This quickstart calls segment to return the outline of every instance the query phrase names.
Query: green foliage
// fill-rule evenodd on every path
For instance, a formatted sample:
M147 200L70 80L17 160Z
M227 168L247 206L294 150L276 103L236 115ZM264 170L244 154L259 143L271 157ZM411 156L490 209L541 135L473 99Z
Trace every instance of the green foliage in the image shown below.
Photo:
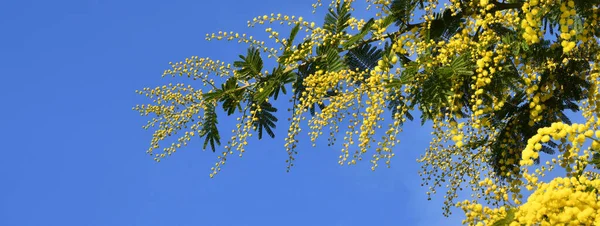
M293 51L291 47L293 46L293 43L300 29L300 25L298 24L291 30L289 38L287 39L287 43L284 45L285 49L284 53L279 57L278 62L281 63L285 63L293 53Z
M395 25L401 28L405 28L409 26L409 23L411 19L411 14L413 13L417 6L416 2L418 1L416 0L393 0L390 6L391 11L391 15L394 17L395 21Z
M316 60L316 64L319 68L327 71L336 72L346 68L346 64L345 64L343 59L340 55L340 49L333 45L321 45L316 48L316 52L319 60Z
M578 102L587 98L584 94L590 86L589 82L584 79L590 71L589 64L582 61L571 61L566 63L559 64L554 71L546 70L542 73L538 86L551 85L562 87L562 89L556 89L551 98L542 103L547 107L542 113L542 120L532 126L528 124L531 110L525 98L525 90L516 93L504 107L494 113L492 123L496 128L500 128L500 132L496 138L497 142L491 145L492 149L491 164L499 176L507 172L501 168L512 169L518 168L518 161L511 164L501 163L516 155L520 159L521 152L505 153L511 150L523 150L529 138L537 133L537 129L549 126L554 122L561 121L570 125L571 121L564 113L566 109L574 112L579 111ZM525 54L525 60L533 65L545 63L545 60L550 59L557 61L562 57L562 49L550 46L547 41L531 46ZM491 87L504 87L514 84L522 83L519 79L522 77L512 65L505 65L508 70L502 71L493 82ZM541 151L548 154L554 154L556 146L554 142L544 145ZM516 141L508 144L502 140L509 140ZM512 90L520 90L513 86ZM539 158L534 161L539 164ZM545 56L548 58L542 58L538 56ZM580 73L586 73L579 76ZM494 93L493 89L489 91Z
M200 131L200 137L206 137L203 145L203 149L207 149L206 148L209 143L213 152L215 152L215 143L220 146L220 138L219 131L217 126L218 122L217 119L217 115L215 111L215 104L211 103L207 103L206 106L203 119L204 121L202 128Z
M427 28L422 28L420 34L422 39L437 41L443 40L447 40L455 34L460 31L461 24L463 24L464 20L460 14L453 15L450 10L446 10L442 13L434 13L434 20L431 21L431 25Z
M474 63L470 60L468 52L464 54L455 57L448 66L440 66L418 71L418 65L415 63L408 64L405 71L403 71L400 78L405 81L397 84L403 84L409 81L417 81L413 78L419 78L418 85L413 86L408 98L413 100L411 107L418 106L422 112L421 117L421 123L423 124L428 120L435 118L439 113L448 111L447 97L453 95L452 87L453 81L460 80L467 81L474 73Z
M592 161L590 163L594 164L594 166L596 169L600 169L600 153L594 153L592 157Z
M291 71L285 71L280 67L274 68L272 73L268 75L263 79L260 80L259 88L263 88L265 93L269 95L264 95L256 96L255 94L254 100L259 103L262 103L266 98L266 96L272 97L277 100L280 92L287 95L286 85L290 84L296 80L297 74Z
M236 78L229 78L226 82L222 84L221 89L217 89L210 93L204 94L205 101L218 101L222 102L222 107L227 113L229 115L233 114L237 108L238 109L241 110L241 106L240 103L243 98L245 91L246 90L238 86Z
M258 132L258 139L262 139L263 134L263 130L267 132L267 134L272 138L276 137L273 131L277 125L275 123L279 120L272 114L278 111L270 102L264 102L259 105L255 103L252 106L250 110L254 112L254 116L257 120L253 121L253 125ZM261 106L259 111L256 106Z
M243 61L235 61L234 66L241 69L238 70L240 78L238 79L247 80L257 77L261 73L263 66L263 61L260 55L260 50L253 48L248 48L247 56L239 55L239 58Z
M391 91L389 95L390 96L389 100L387 101L387 105L388 111L389 109L392 114L392 118L393 117L398 113L400 113L400 109L404 107L408 106L403 95L402 94L401 90L397 89L394 89L392 93ZM414 118L410 112L406 112L405 114L406 118L412 121Z
M325 16L323 28L335 34L341 33L345 32L349 25L349 21L351 17L349 3L343 0L342 3L337 5L336 9L329 9L329 13Z
M356 48L351 49L346 53L345 58L345 62L350 69L359 69L356 71L364 71L368 69L372 69L377 66L377 62L381 59L383 55L382 50L375 47L370 44L365 44L367 45L362 45Z

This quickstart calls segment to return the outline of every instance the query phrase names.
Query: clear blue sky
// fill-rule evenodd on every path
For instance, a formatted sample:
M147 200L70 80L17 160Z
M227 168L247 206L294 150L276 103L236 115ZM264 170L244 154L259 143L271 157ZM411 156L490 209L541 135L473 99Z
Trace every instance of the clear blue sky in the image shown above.
M429 143L429 130L414 123L408 124L391 169L381 168L375 172L370 172L368 160L355 167L337 166L338 148L329 148L324 144L312 149L308 143L301 144L297 164L289 174L285 172L286 153L283 147L283 137L250 144L244 158L232 158L215 179L209 179L210 166L216 161L216 155L194 145L157 164L145 152L152 133L140 129L146 120L130 108L136 104L147 103L146 99L134 93L136 89L170 83L170 79L160 77L170 61L178 61L196 55L231 61L246 50L244 46L225 42L206 42L203 35L223 29L264 35L264 27L250 31L245 22L255 16L275 12L300 16L320 23L323 9L318 17L311 14L313 0L208 1L179 0L159 1L75 0L70 1L10 0L0 2L0 57L2 106L0 110L0 172L2 180L0 187L0 226L38 226L42 225L81 226L246 225L341 225L457 225L463 217L459 212L449 220L441 215L442 195L427 202L424 186L420 188L419 165L414 161ZM232 126L224 118L220 124ZM280 125L278 132L285 131L285 126Z

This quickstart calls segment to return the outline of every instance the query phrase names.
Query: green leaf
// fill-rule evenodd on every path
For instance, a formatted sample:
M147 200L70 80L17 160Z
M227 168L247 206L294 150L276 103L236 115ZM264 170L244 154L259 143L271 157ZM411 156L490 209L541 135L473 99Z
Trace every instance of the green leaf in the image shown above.
M215 143L220 146L220 137L217 125L218 124L217 117L215 110L216 105L213 103L207 103L205 108L202 128L199 133L200 137L206 137L203 145L203 149L207 149L206 148L209 143L213 152L217 149L215 147Z
M224 93L223 90L219 89L218 89L211 92L202 94L204 101L210 102L211 101L219 100L223 94Z
M456 33L461 30L461 26L464 22L464 20L460 14L452 15L452 11L447 9L442 13L434 13L434 20L431 21L431 25L427 28L423 27L420 35L420 37L426 39L430 39L436 41L443 40L447 40L451 38Z
M297 24L291 31L290 36L285 46L285 50L282 55L278 57L277 61L280 63L285 63L285 62L288 58L292 56L293 52L292 48L294 40L296 36L300 29L300 24ZM303 45L299 44L298 47L299 48Z
M328 13L325 17L325 22L323 26L324 29L333 33L338 34L344 32L349 25L349 21L351 17L351 15L349 10L350 6L348 2L344 1L338 4L335 11L330 8Z
M263 132L264 131L272 138L276 137L273 131L276 126L275 122L279 120L272 114L278 110L270 104L272 103L266 102L261 103L263 104L257 105L255 102L252 108L251 106L251 110L255 112L254 117L258 119L252 123L253 125L258 132L258 138L262 140ZM259 106L261 110L258 112L256 106Z
M289 47L293 45L293 42L300 28L300 24L298 23L291 31L290 36L288 40L287 45Z
M470 53L465 53L453 59L450 65L450 68L452 72L452 76L471 76L475 74L474 69L475 69L475 65L473 63L470 59Z
M271 92L271 96L276 100L277 100L280 92L284 93L282 94L287 94L287 91L285 87L288 84L294 82L297 76L297 74L293 72L283 72L285 71L279 68L273 74L274 79L271 81L275 84L273 84L273 91Z
M414 79L418 72L418 64L415 62L411 62L405 66L405 68L401 73L400 77L401 78L396 81L392 81L390 85L398 85L399 88L401 85L409 83L414 81Z
M395 18L393 17L395 16L389 15L385 17L379 25L380 28L387 27L393 23L394 23Z
M235 67L240 68L238 71L241 80L248 80L252 78L256 78L261 72L263 67L263 61L260 55L260 50L256 48L252 47L247 50L247 56L239 55L239 58L243 61L235 61L234 64Z
M316 62L321 69L331 72L336 72L346 68L346 65L343 59L340 57L338 48L332 45L321 45L316 48L316 52L318 56L320 56Z
M576 10L578 15L585 17L587 21L593 17L594 11L590 9L592 9L600 4L600 0L574 0Z
M597 190L594 186L590 185L587 185L585 190L583 191L588 192L597 192Z
M245 89L240 89L239 85L237 84L237 80L234 78L229 78L222 86L223 94L219 100L223 102L222 105L223 109L230 115L234 113L236 109L241 110L241 106L240 102L242 101L244 95Z
M252 98L255 103L260 104L264 101L269 97L273 97L276 101L280 92L287 93L285 86L290 83L294 82L296 78L296 73L290 71L286 72L282 67L274 68L272 73L259 80L258 84L256 85L257 89Z
M245 89L239 86L236 79L232 77L227 80L226 82L221 85L221 89L216 89L211 92L203 94L204 101L209 102L217 101L219 102L223 102L222 108L230 115L234 113L236 108L241 110L240 102L242 101L244 95Z
M390 7L391 11L391 14L390 14L395 21L396 26L400 27L401 29L406 27L409 23L411 16L411 15L414 11L417 5L415 0L393 0Z
M383 57L382 50L375 47L370 44L366 44L350 50L345 54L345 61L349 68L353 70L357 68L360 71L364 71L368 69L372 69L377 66L377 62Z
M401 88L405 83L401 79L397 78L393 78L387 82L385 86L387 88Z
M600 169L600 153L594 153L592 159L590 163L594 164L594 166L598 169Z
M274 90L274 82L264 82L256 92L253 96L253 100L255 103L260 105L261 104L269 97Z
M397 88L393 88L391 92L389 92L387 100L389 100L387 103L387 107L391 112L393 118L396 113L400 113L400 111L399 107L405 107L406 105L405 100L401 99L402 95L401 89ZM404 116L408 119L412 121L414 118L411 113L407 111ZM402 121L399 122L402 124Z

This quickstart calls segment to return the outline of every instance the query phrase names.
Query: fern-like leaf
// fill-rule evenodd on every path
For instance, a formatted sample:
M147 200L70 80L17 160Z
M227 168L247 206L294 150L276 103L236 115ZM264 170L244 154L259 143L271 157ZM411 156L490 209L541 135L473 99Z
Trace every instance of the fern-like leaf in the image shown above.
M220 137L219 132L217 126L218 122L217 119L217 115L215 111L216 104L212 103L207 103L205 108L202 128L199 133L200 137L206 137L203 145L203 149L206 149L207 145L210 144L212 150L214 153L216 149L214 144L220 145Z
M256 104L251 107L251 110L254 111L254 116L257 120L253 122L254 129L258 131L258 138L262 140L263 132L264 131L272 138L276 137L273 131L276 126L275 122L279 120L272 114L277 112L277 108L273 107L270 102L263 102L260 106L260 111L257 111Z
M349 68L353 70L358 68L358 71L364 71L368 69L372 69L376 66L378 61L383 57L382 50L375 47L370 44L366 44L356 48L354 48L348 51L345 56L345 61Z
M415 0L393 0L390 6L391 12L391 14L395 20L395 25L402 29L408 26L410 21L411 15L414 11L417 5Z
M241 77L239 79L246 80L257 77L261 73L263 66L263 61L260 55L260 50L252 47L247 50L247 56L239 55L240 61L235 61L234 64L235 67L239 68L238 73Z
M338 48L332 45L321 45L316 48L317 55L318 55L320 60L316 62L321 69L332 72L336 72L346 68L346 65L344 61L340 56Z
M325 22L323 26L324 29L335 34L343 33L349 25L349 21L351 17L350 10L349 12L350 7L349 3L345 1L342 1L336 5L338 6L334 9L329 8L329 12L325 17Z

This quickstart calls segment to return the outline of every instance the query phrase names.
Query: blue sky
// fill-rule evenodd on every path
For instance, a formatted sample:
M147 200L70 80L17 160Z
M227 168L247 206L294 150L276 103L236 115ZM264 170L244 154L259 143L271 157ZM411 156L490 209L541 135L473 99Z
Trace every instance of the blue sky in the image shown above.
M3 101L0 113L0 133L1 147L0 226L73 225L149 226L176 225L457 225L462 217L458 211L449 219L441 216L442 195L428 202L417 172L420 166L414 161L429 143L429 130L415 122L407 125L391 169L382 168L372 173L368 161L353 167L336 165L339 149L320 145L313 149L309 143L301 143L297 163L290 174L285 172L286 153L283 147L283 136L249 144L245 157L230 159L217 178L209 179L210 166L216 162L216 155L194 144L157 164L145 152L152 133L140 128L149 119L138 116L130 107L148 101L133 92L137 89L170 83L170 79L160 77L169 62L195 55L230 61L246 51L244 46L233 43L204 41L205 34L223 30L231 30L264 36L264 27L251 30L246 27L246 21L263 14L278 13L302 16L306 19L321 22L322 14L312 15L311 0L210 1L173 0L169 1L64 0L60 1L19 0L0 2L0 67L3 75L0 92ZM227 120L221 118L221 126L231 126ZM277 131L286 131L282 123Z

